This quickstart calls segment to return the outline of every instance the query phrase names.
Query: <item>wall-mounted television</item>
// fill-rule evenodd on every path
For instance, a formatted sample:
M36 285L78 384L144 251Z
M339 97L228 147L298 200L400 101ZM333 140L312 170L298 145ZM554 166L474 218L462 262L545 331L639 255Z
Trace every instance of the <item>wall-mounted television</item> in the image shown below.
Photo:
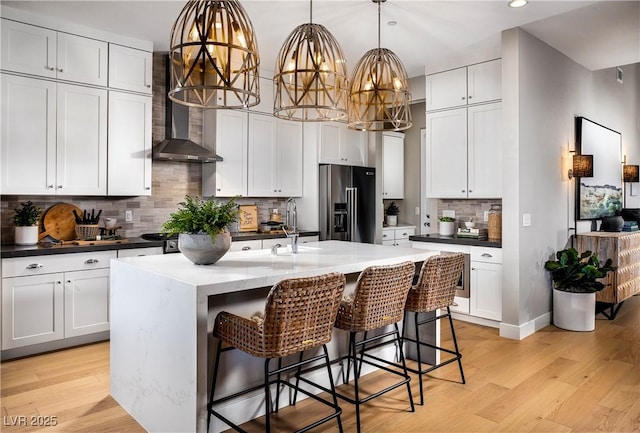
M615 215L622 209L623 198L622 183L621 134L609 128L583 117L576 117L576 151L582 155L593 155L593 177L582 177L576 179L576 215L578 220L592 220Z

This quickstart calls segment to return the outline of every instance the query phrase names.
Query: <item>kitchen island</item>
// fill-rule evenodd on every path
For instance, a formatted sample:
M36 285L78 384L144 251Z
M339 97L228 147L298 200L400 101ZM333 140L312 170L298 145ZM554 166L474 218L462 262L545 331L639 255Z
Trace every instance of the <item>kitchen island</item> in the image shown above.
M181 254L127 258L111 261L111 309L110 388L112 396L149 432L206 432L208 387L211 379L210 373L213 320L218 312L224 310L247 316L263 310L265 298L271 286L284 278L305 277L332 272L341 272L347 275L347 281L353 283L358 274L368 266L400 263L407 260L419 263L438 253L434 251L335 241L307 243L295 256L282 247L274 257L269 250L248 251L227 253L216 265L195 266ZM233 350L223 358L218 386L221 396L247 386L261 382L263 361ZM239 416L243 422L263 415L262 394L258 392L241 400L230 402L224 409L237 421ZM346 350L337 330L331 343L329 355L333 358ZM212 422L211 432L226 428Z

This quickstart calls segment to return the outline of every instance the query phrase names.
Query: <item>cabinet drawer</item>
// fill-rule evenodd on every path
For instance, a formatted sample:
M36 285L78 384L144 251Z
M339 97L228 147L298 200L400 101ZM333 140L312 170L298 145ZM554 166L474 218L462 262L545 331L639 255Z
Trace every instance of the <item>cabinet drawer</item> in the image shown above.
M477 261L482 262L502 264L502 248L482 247L471 246L471 261Z
M390 230L383 230L382 233L382 238L383 242L386 241L393 241L394 239L394 230L392 229Z
M290 240L286 238L275 238L271 239L263 239L262 242L262 248L265 249L269 249L273 246L275 245L279 245L278 248L285 247L290 244ZM299 237L299 241L300 243L300 239Z
M231 246L229 252L239 251L256 250L262 249L262 240L249 240L247 241L232 241Z
M110 266L110 259L117 257L117 251L105 251L82 253L61 254L57 255L11 258L2 260L2 277L8 277L26 276L80 270L107 268Z
M395 229L394 232L395 240L398 240L407 239L415 234L415 228L407 228L403 229Z
M159 255L164 253L162 247L148 247L146 248L137 248L118 250L118 258L132 257L152 255Z
M314 242L318 242L319 240L319 236L306 236L304 237L300 237L299 239L299 243L305 243Z

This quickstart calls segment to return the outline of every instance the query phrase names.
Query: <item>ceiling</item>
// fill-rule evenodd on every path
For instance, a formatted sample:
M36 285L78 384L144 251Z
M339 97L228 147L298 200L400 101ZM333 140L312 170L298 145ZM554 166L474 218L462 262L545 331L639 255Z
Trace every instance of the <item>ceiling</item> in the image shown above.
M640 62L640 1L569 1L531 0L527 6L517 9L508 8L506 0L441 1L387 0L381 7L381 45L394 51L403 61L410 77L423 75L425 70L436 71L448 65L459 66L474 58L482 60L500 55L501 31L518 26L590 70L596 70ZM135 38L154 41L154 51L168 51L171 27L186 1L2 1L4 5ZM344 50L350 70L364 52L377 46L377 5L370 0L316 0L313 4L313 22L322 24L332 32ZM277 1L267 0L241 0L254 25L259 46L262 70L272 71L280 46L295 27L309 20L309 2L302 0ZM386 24L392 20L397 21L397 25Z

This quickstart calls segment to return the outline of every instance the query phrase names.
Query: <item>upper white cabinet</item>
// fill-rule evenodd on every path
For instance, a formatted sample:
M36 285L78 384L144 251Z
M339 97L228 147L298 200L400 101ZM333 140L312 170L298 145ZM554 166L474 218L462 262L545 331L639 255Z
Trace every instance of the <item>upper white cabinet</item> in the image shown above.
M395 132L384 132L383 135L383 199L404 199L404 134Z
M498 198L502 196L502 170L501 103L493 103L427 114L426 142L426 168L427 196L433 198Z
M319 129L320 133L320 163L346 165L367 166L367 159L368 133L349 129L347 124L338 122L322 122Z
M57 83L24 77L2 74L2 98L0 116L3 125L1 138L2 194L13 194L106 195L107 142L107 91L98 89Z
M501 99L501 60L499 59L426 76L426 111L431 111L494 101Z
M110 91L109 95L108 154L108 182L107 191L108 195L136 196L151 195L152 177L151 141L152 119L152 97L120 92Z
M152 53L136 49L113 44L109 44L109 87L148 94L152 94Z
M108 44L105 42L8 20L2 19L2 39L1 62L3 70L102 86L107 86L107 74Z
M302 140L302 123L282 120L275 117L249 113L248 150L248 195L252 197L269 197L302 196L302 169L303 163Z
M254 112L258 112L270 115L273 115L274 103L273 78L271 78L259 77L260 95L260 103L253 107L249 107L249 111Z

